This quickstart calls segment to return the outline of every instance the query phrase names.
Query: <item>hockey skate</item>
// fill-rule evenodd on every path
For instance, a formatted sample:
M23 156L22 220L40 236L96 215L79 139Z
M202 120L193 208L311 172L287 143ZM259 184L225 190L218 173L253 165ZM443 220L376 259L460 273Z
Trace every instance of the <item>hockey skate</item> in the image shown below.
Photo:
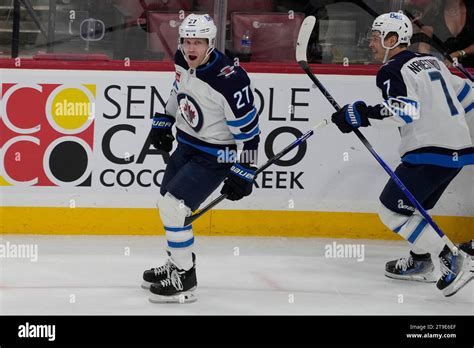
M438 281L436 285L443 293L447 297L454 295L474 278L474 262L471 257L461 250L457 248L453 250L446 246L440 254L440 260L442 276Z
M159 282L155 283L150 286L150 293L149 301L155 303L187 303L196 301L197 299L193 291L197 288L196 269L194 264L193 267L187 271L176 268L171 271L169 277Z
M390 261L386 263L385 272L385 276L395 279L417 281L421 282L434 283L437 279L434 274L434 266L430 254L420 255L414 253L410 250L410 256L405 258L401 258L397 260Z
M141 286L144 289L148 290L153 283L159 282L169 277L172 271L177 268L171 261L172 260L168 259L165 265L156 268L152 268L149 270L144 271L143 276L143 282Z
M160 267L154 268L144 271L143 276L143 282L141 286L144 289L149 290L151 285L154 283L157 283L170 277L171 272L178 268L171 260L171 254L168 250L167 253L169 258L166 263ZM192 256L193 264L195 263L195 255L193 252Z
M459 248L460 249L470 256L473 260L474 258L474 240L470 240L470 241L462 243L458 246Z

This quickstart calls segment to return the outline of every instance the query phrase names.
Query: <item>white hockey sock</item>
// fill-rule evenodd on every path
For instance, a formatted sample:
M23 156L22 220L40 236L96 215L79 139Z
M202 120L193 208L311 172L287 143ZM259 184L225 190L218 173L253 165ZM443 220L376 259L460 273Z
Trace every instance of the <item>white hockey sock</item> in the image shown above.
M412 245L411 250L414 253L418 255L428 254L427 253L429 252L420 248L415 245ZM431 210L426 210L427 214L430 214L431 212Z
M165 230L167 242L167 249L171 254L171 258L175 263L179 269L189 270L193 266L192 255L194 248L194 238L193 234L192 225L184 227L175 227L165 226Z
M189 270L193 266L192 255L194 248L194 237L192 227L192 225L184 226L185 218L191 214L191 209L185 205L183 201L177 199L169 193L167 193L159 200L158 205L161 219L164 226L167 242L167 249L171 254L171 258L175 263L179 269Z
M419 255L427 254L428 253L427 251L420 248L414 245L412 245L411 251L416 254Z
M416 248L419 249L425 250L437 257L439 255L446 244L445 239L436 232L427 222L422 216L416 215L412 215L401 228L398 233Z
M453 246L452 244L445 235L440 236L423 217L417 214L410 216L401 215L382 206L379 212L379 216L382 222L389 228L408 241L412 246L414 252L423 254L428 252L437 257L438 257L445 245Z
M176 264L178 268L184 270L188 270L192 268L193 267L192 254L194 248L193 246L185 249L170 248L169 245L167 249L171 254L171 257L172 261Z

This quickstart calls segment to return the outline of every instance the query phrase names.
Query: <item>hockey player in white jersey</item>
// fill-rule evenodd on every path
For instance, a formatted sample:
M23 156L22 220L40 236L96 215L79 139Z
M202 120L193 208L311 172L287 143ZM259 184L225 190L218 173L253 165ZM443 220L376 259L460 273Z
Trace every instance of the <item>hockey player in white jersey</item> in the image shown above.
M193 291L197 285L193 233L192 226L185 226L183 221L224 181L221 193L231 200L238 200L250 194L252 190L260 132L250 79L243 69L215 48L217 29L210 15L199 15L191 14L185 18L179 29L179 46L175 56L175 81L163 114L155 114L150 135L151 144L156 148L170 153L173 141L172 126L176 126L177 147L171 156L162 181L158 205L160 216L166 233L168 259L165 265L145 271L143 275L143 287L151 290L150 302L190 302L196 299Z
M384 103L370 107L360 100L342 108L332 116L332 120L343 133L348 133L359 127L370 126L369 118L390 122L399 127L401 142L399 149L401 161L395 172L408 189L426 210L433 208L449 184L464 166L474 164L474 153L466 118L474 114L474 93L468 82L450 73L443 63L433 56L414 53L407 49L412 35L412 24L404 14L392 12L377 17L373 23L370 46L376 60L385 63L377 73L376 82L382 92ZM440 258L442 274L436 284L445 296L452 296L473 278L473 261L444 235L439 235L416 210L391 178L380 195L380 206L379 217L385 225L411 243L412 248L408 257L388 262L385 271L386 277L427 282L436 282L431 256Z

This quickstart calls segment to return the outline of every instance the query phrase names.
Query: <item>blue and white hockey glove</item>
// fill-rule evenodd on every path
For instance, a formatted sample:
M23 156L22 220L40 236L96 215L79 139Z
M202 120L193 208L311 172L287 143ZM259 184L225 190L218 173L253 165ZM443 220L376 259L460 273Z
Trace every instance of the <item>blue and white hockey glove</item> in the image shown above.
M236 201L241 199L251 194L255 177L256 167L248 164L236 163L231 167L230 172L225 181L224 180L224 185L221 190L221 194L226 194L228 200Z
M332 122L336 124L339 129L342 133L349 133L356 129L360 127L366 127L371 125L368 119L368 108L366 104L362 101L357 101L352 104L346 105L339 110L334 113L331 118Z
M155 113L152 124L152 128L149 136L151 144L157 149L167 152L171 151L173 146L172 144L175 139L172 133L172 127L175 121L173 118L167 115L159 113Z

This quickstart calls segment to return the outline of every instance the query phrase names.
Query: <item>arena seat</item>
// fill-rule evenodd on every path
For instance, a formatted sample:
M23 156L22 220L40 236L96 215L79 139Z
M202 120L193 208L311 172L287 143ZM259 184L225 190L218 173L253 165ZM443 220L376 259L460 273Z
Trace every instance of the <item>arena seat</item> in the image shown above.
M174 11L178 12L181 10L187 11L191 11L193 7L193 0L127 0L116 0L116 5L120 7L130 18L135 19L140 17L144 17L144 12L149 11L154 11L169 12Z
M274 10L274 4L273 0L261 0L257 1L253 0L228 0L227 11L227 19L230 19L230 14L234 12L241 11L245 9L246 12L270 12ZM196 0L196 9L202 12L213 12L214 6L214 0Z
M178 44L178 39L179 35L178 28L182 21L179 14L176 12L171 13L165 12L150 11L147 13L148 29L149 29L148 36L148 49L150 52L163 54L161 60L173 60Z
M295 50L299 29L304 19L304 14L300 13L295 13L292 17L285 13L263 13L233 12L231 16L232 45L234 53L238 56L240 49L240 43L243 35L248 31L252 42L251 49L251 56L250 61L255 62L269 62L273 61L288 62L295 62Z

